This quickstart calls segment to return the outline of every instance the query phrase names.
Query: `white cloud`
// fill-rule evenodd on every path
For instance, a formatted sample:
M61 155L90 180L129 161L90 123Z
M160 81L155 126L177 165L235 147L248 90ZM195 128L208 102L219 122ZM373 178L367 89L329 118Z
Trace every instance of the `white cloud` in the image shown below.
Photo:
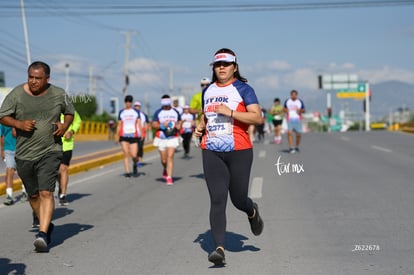
M382 69L376 70L360 70L358 73L360 79L368 80L369 82L374 84L387 81L399 81L411 84L414 84L414 72L412 71L396 68L392 68L385 65Z

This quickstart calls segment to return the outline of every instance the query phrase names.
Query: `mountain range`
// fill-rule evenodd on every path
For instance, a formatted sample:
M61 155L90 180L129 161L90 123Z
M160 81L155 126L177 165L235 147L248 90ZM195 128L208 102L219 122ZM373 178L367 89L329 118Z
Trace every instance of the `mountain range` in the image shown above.
M379 120L391 113L400 112L403 110L408 111L414 111L414 84L410 84L397 81L389 81L370 85L371 91L370 111L371 115L371 121ZM327 105L327 91L321 90L315 90L313 91L302 91L300 95L304 102L308 113L316 111L326 115ZM338 114L342 110L346 110L347 113L352 113L363 116L363 111L364 105L363 100L349 99L338 99L332 91L331 94L332 110L334 114Z

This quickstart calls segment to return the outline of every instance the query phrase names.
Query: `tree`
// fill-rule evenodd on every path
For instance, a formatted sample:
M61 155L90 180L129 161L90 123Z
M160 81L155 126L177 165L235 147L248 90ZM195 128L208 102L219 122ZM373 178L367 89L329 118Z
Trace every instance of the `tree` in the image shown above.
M82 94L70 97L70 100L74 106L76 110L80 115L82 119L91 117L95 115L97 110L97 104L96 97L91 95L85 94Z

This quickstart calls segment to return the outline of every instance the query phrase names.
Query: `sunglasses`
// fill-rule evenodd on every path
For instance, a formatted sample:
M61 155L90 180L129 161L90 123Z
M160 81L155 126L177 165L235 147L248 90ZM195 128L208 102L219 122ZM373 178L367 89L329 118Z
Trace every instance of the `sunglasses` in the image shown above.
M219 62L214 63L214 65L213 65L215 68L223 66L223 67L227 67L233 64L234 63L228 62L223 62L219 61Z

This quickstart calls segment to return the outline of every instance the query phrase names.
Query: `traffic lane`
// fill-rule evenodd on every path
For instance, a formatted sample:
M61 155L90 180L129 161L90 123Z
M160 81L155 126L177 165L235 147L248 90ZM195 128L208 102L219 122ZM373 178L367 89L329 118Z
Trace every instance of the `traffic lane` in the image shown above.
M21 263L25 265L27 274L36 274L40 271L44 274L73 274L78 272L96 274L206 274L211 266L207 259L208 253L213 249L208 222L209 203L208 194L204 181L200 176L200 151L194 150L194 158L186 160L176 157L175 186L166 186L161 179L161 168L157 151L144 155L146 164L140 171L140 177L127 179L120 176L124 170L120 162L85 173L72 176L70 180L68 198L71 202L67 208L57 207L54 219L56 227L50 253L41 255L29 252L31 248L33 235L24 230L24 243L11 233L6 237L13 237L15 241L13 246L16 252L8 257L14 263ZM246 216L230 208L237 215L229 219L228 248L229 267L220 274L240 274L246 271L257 271L263 263L260 256L260 244L251 244L252 239L261 240L251 234ZM248 266L242 264L246 260L253 262ZM19 221L27 225L28 216L26 212L25 221ZM52 263L45 268L44 262ZM245 234L238 233L243 230Z
M285 174L276 177L275 183L281 185L273 191L264 190L264 194L280 194L280 206L288 206L291 199L295 204L286 210L287 220L294 223L284 230L290 234L295 232L294 224L297 219L302 220L296 226L306 229L302 232L306 236L298 235L303 243L302 249L303 253L301 258L296 254L283 256L287 262L290 258L292 273L306 266L330 273L349 274L371 273L376 274L389 274L399 270L411 270L409 259L412 255L413 241L407 237L413 233L412 188L408 186L408 179L414 176L412 171L407 171L407 167L413 163L396 162L391 166L384 153L365 146L356 146L350 142L344 142L339 135L304 134L301 153L296 155L284 154L283 150L276 151L285 159L285 164L301 163L305 171L300 174ZM362 142L369 146L370 140L360 137ZM306 245L306 240L312 240L312 246ZM307 214L298 217L302 212ZM398 175L404 171L404 176ZM290 246L296 246L294 241Z
M245 215L234 209L229 202L228 211L227 256L228 266L218 271L222 274L243 274L247 271L263 274L299 274L314 273L359 274L363 273L388 274L400 266L402 270L408 270L406 258L411 255L399 257L392 255L404 239L397 236L411 233L399 215L393 218L404 227L391 228L389 219L384 222L385 228L377 229L381 222L377 209L384 210L364 184L358 186L358 179L367 175L354 161L363 157L346 142L328 136L304 135L302 153L295 155L286 154L284 146L267 145L255 145L255 157L252 178L263 177L263 197L257 199L266 225L262 236L254 237L250 232ZM123 173L121 165L113 172L108 165L97 171L110 174L83 176L81 183L70 187L78 199L66 211L73 211L66 215L61 214L58 219L60 231L68 227L89 229L64 235L51 250L59 260L59 271L68 272L86 270L107 274L124 270L127 275L139 269L144 275L154 271L158 274L188 274L194 270L199 274L210 272L207 254L212 245L208 222L208 196L204 181L199 177L202 172L199 150L193 149L194 158L182 161L177 153L175 174L176 184L170 189L161 182L161 168L156 151L152 160L149 153L143 157L149 162L143 169L137 185L118 177ZM287 163L303 165L304 171L298 174L288 173L278 176L274 164L278 155ZM381 250L368 253L352 251L356 242L372 240L379 243ZM392 245L388 247L377 239L386 240L390 234L397 237L389 240ZM339 161L332 161L332 156L344 151L344 157ZM346 174L342 174L344 169L357 176L346 181ZM99 253L105 249L115 255L113 259ZM30 236L25 243L32 244ZM121 237L115 233L120 229ZM412 243L408 239L407 248ZM71 184L75 182L71 176ZM260 153L260 149L267 154Z

